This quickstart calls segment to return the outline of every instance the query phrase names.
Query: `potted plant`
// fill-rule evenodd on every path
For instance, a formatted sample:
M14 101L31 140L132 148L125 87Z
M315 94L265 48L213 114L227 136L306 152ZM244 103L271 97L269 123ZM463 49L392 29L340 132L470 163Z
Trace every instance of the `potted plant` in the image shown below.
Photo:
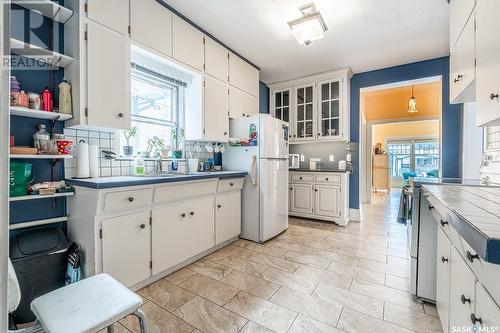
M182 145L183 147L184 137L184 129L182 128L177 129L179 130L173 129L171 130L171 134L170 138L172 150L172 157L178 159L182 158L183 152Z
M133 155L133 146L130 145L130 139L134 137L137 133L137 127L132 127L132 128L123 132L126 142L126 146L123 146L123 154L128 157Z

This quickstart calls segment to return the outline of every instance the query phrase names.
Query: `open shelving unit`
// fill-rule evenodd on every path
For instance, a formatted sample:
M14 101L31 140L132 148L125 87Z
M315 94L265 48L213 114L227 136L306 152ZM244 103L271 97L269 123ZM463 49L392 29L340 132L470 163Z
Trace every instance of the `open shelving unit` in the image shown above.
M45 199L74 196L74 192L66 192L64 193L56 193L53 195L28 195L15 197L11 197L9 198L9 202L22 201L34 200Z
M50 112L25 108L26 107L10 106L10 114L16 116L20 116L34 118L51 120L58 121L65 121L74 117L68 114L61 113L55 112Z
M73 58L69 56L47 49L31 44L24 42L14 38L11 38L10 41L11 53L21 56L38 60L43 59L54 67L64 68L73 62Z
M61 23L66 23L73 14L73 11L50 0L11 0L12 3L38 13L55 21Z

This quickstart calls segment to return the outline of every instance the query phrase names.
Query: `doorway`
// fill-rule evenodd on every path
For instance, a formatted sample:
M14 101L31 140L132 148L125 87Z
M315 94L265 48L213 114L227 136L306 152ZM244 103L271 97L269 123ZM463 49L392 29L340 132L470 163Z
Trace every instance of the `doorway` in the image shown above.
M441 173L442 153L441 144L442 82L440 77L434 77L360 89L361 126L360 151L360 191L362 203L370 203L372 199L373 190L388 192L392 189L401 189L410 177L439 177ZM414 112L409 112L411 102L416 106Z

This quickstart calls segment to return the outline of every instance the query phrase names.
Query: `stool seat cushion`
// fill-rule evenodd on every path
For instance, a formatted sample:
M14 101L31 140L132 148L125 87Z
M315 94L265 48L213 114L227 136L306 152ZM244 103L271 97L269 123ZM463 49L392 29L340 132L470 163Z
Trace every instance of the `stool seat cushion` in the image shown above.
M95 333L111 325L126 316L135 312L143 303L141 298L107 274L100 274L64 287L44 295L34 300L31 304L31 309L47 333Z

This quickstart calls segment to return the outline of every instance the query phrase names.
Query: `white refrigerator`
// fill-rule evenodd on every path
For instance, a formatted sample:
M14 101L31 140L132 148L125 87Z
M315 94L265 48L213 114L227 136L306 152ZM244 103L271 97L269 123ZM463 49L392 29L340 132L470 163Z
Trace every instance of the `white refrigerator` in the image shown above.
M257 242L264 242L279 234L288 228L288 124L267 114L261 114L251 117L230 120L230 137L245 140L250 136L251 128L257 130L256 145L233 146L229 144L223 156L223 169L228 170L242 170L247 172L242 192L242 231L240 237Z

